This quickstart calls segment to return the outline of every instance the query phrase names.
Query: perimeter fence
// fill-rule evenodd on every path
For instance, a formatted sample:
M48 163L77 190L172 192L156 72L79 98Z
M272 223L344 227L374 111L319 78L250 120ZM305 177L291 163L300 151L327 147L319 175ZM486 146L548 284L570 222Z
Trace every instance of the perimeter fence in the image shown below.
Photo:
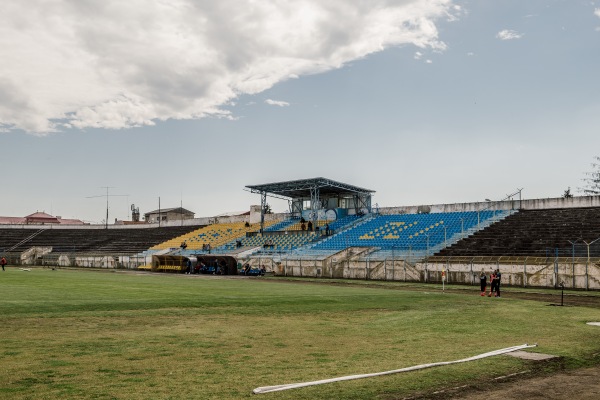
M279 254L261 254L238 257L238 265L247 263L256 268L263 267L277 276L308 277L339 279L353 279L437 283L442 283L442 277L447 284L479 285L479 277L482 272L489 276L491 270L499 269L502 274L502 284L523 287L542 287L590 290L600 290L600 258L593 243L571 247L571 256L468 256L412 258L401 255L382 252L374 252L369 248L349 248L336 253L316 253L311 255ZM24 258L22 253L5 253L9 266L30 266L120 269L135 270L151 263L151 256L141 253L134 255L129 254L83 253L44 253L42 248L38 253L34 252ZM559 250L552 254L565 254L566 249Z
M565 288L587 290L600 290L600 257L532 257L528 256L518 257L497 256L457 257L431 257L420 260L385 258L352 253L349 249L345 254L337 254L333 256L309 256L280 258L264 256L249 257L243 261L257 268L264 267L278 276L342 279L352 279L436 283L442 283L442 278L446 283L468 285L479 285L479 277L482 272L488 276L494 270L498 269L502 274L502 283L511 286L528 287Z
M148 256L141 254L133 255L129 254L99 253L59 253L33 254L27 257L23 257L23 253L5 253L5 257L9 266L32 266L55 267L95 268L118 269L136 269L147 264L148 260Z

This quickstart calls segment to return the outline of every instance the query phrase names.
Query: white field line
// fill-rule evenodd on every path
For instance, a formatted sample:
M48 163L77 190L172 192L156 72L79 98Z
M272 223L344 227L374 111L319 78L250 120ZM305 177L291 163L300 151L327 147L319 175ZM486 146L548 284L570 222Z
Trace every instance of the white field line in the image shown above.
M259 387L254 389L252 393L259 394L298 388L337 382L386 375L412 371L439 366L454 364L478 360L488 357L495 356L527 348L536 347L536 344L532 345L525 344L501 349L454 361L449 361L424 364L393 370L382 372L347 376L308 382L286 384L271 386Z

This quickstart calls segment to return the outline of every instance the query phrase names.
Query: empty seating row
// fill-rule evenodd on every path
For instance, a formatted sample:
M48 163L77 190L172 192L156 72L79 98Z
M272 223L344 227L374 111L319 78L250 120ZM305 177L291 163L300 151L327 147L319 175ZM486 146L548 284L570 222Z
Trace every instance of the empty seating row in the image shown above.
M476 212L465 212L418 214L380 215L366 222L325 240L315 245L313 249L342 249L354 246L358 247L371 246L383 249L414 250L423 250L433 247L450 239L455 235L469 230L494 216L496 212L491 210Z
M304 231L308 234L306 235L291 234L287 235L259 235L233 240L216 250L226 252L241 248L244 249L254 247L263 247L269 250L281 251L294 250L318 239L326 233L325 227L329 226L329 231L334 232L350 224L360 218L360 216L352 215L334 221L322 220L317 221L320 233ZM289 232L301 230L301 224L300 219L295 218L279 222L264 230L267 232Z
M0 249L5 251L14 247L13 252L22 252L32 247L52 247L54 253L76 252L81 253L116 253L127 254L138 253L170 238L198 229L198 226L184 226L182 227L120 228L100 229L83 229L79 228L57 229L46 228L42 229L22 228L24 229L0 228Z
M572 208L564 209L522 210L487 228L472 235L441 251L435 255L446 256L532 256L550 257L558 254L562 256L587 256L587 245L600 237L600 208ZM591 256L600 255L598 248L591 246Z
M247 224L243 222L231 223L212 224L161 243L154 246L151 249L155 250L173 248L179 248L184 241L188 250L203 250L206 245L210 245L211 249L215 249L231 241L244 237L247 232L259 231L261 224ZM274 221L265 222L265 226L274 225Z

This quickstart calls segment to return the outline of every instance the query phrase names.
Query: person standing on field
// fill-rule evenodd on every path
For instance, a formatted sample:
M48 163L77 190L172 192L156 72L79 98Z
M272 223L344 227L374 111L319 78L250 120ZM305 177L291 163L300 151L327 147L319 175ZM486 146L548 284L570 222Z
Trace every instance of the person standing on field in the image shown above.
M7 261L5 257L2 257L0 260L0 264L2 268L3 271L5 271L5 266L7 263Z
M485 296L487 283L487 277L483 269L482 268L480 275L480 280L481 296Z
M491 297L492 295L496 290L495 283L496 285L496 273L493 269L490 275L490 291L488 297Z
M496 269L495 280L496 278L495 288L496 286L496 297L501 297L500 294L500 290L501 274L499 270L500 269Z

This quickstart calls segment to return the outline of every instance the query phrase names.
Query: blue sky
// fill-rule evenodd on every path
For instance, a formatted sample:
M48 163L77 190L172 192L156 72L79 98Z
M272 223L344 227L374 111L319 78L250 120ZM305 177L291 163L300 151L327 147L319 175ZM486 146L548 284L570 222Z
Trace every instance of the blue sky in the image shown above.
M109 188L109 221L127 218L132 202L144 213L157 208L183 206L202 216L246 210L261 199L243 190L248 185L321 176L375 190L373 202L385 206L465 202L499 199L521 187L525 198L559 197L570 186L575 193L600 146L600 2L572 0L486 1L329 1L327 7L316 1L245 3L174 0L166 11L160 2L57 2L50 11L41 1L26 5L10 0L0 26L0 96L0 130L2 193L0 216L22 216L36 211L101 223L106 214L106 198L100 197ZM288 204L272 200L274 211L284 211Z

